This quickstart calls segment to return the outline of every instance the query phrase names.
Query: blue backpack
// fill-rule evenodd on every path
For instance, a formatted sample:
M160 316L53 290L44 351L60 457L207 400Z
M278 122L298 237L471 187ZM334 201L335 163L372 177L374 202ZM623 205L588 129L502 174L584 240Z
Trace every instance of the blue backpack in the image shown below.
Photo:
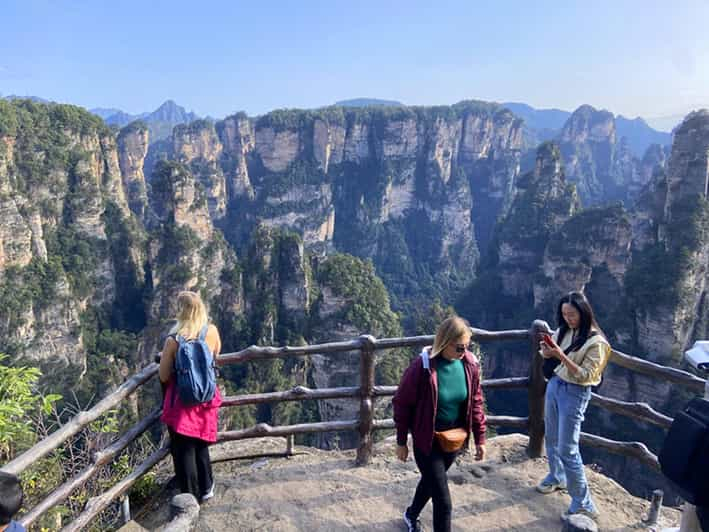
M181 402L185 405L193 405L211 401L214 396L216 388L216 380L214 359L210 349L205 341L208 325L205 325L201 330L196 340L187 340L179 334L174 336L179 345L175 359L176 385Z

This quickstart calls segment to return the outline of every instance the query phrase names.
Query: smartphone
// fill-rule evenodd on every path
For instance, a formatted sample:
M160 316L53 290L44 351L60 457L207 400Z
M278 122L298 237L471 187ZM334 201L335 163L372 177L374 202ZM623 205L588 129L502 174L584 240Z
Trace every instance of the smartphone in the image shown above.
M554 343L551 336L548 334L543 334L542 336L542 340L546 345L550 347L554 347Z

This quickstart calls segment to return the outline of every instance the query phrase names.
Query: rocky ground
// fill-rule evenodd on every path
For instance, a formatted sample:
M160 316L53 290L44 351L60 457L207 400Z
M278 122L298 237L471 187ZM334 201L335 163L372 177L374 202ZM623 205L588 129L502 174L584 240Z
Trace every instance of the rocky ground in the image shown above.
M404 464L394 459L393 441L386 440L378 445L371 466L354 467L354 451L338 452L296 447L296 456L288 458L263 458L215 463L216 497L202 505L197 531L396 531L405 529L400 515L410 501L419 477L415 464L411 460ZM462 456L449 472L453 506L453 531L471 530L482 531L505 530L543 531L561 529L560 515L567 507L570 498L564 492L541 496L533 487L546 473L546 459L530 459L525 455L526 436L516 434L492 438L488 443L488 458L476 464L470 454ZM611 531L642 529L649 503L631 495L614 481L587 467L590 485L601 514L600 530ZM216 446L212 452L213 461L231 455L284 451L284 439L265 439ZM153 529L168 521L168 502L174 491L164 490L136 519L144 528ZM678 526L680 513L675 509L663 508L661 526ZM421 516L427 530L432 530L430 503ZM171 463L163 463L160 475L166 480L171 472Z

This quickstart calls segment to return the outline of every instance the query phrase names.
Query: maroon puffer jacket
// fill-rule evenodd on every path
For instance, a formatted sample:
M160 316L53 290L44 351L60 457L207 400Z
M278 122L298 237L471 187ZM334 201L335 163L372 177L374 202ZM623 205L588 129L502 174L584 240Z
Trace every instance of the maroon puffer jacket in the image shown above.
M412 433L414 446L427 455L431 453L433 442L438 393L436 366L436 358L430 359L425 349L410 365L405 371L393 400L394 414L398 445L406 445L408 431ZM473 354L467 351L462 359L468 387L468 400L465 426L472 435L477 446L485 443L486 421L483 404L483 395L480 380L480 369L479 364Z

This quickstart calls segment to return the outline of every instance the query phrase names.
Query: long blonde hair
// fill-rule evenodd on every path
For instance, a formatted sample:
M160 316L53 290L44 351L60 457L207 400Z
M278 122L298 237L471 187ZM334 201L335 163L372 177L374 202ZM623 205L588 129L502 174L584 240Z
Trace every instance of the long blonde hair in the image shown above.
M199 294L189 291L181 291L177 297L177 306L176 323L172 330L172 334L178 334L187 339L192 339L197 337L200 331L208 322L207 312L204 304Z
M466 335L470 336L471 332L469 323L464 319L458 316L452 316L443 321L438 327L432 348L429 357L432 358L437 356L451 343Z

